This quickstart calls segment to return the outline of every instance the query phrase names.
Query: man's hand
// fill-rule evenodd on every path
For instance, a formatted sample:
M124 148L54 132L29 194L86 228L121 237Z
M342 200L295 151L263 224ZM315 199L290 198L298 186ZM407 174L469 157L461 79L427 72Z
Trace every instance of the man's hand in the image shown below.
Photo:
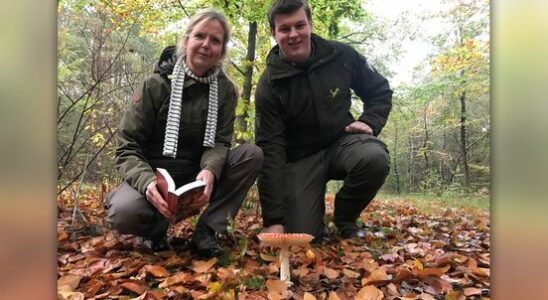
M348 133L364 133L368 134L373 135L373 131L371 127L365 123L359 121L355 121L349 125L345 127L345 131Z
M171 221L174 219L174 212L171 212L166 201L162 197L157 188L157 181L156 179L147 186L146 191L146 198L154 207L158 209L163 216L167 219Z

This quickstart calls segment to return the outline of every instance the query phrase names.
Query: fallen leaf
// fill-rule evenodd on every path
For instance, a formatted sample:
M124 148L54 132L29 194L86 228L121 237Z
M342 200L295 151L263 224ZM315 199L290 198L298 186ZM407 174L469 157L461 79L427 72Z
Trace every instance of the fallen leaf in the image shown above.
M384 268L382 267L372 272L371 275L366 278L363 278L361 282L363 287L369 284L370 283L381 281L389 280L390 279L387 274Z
M452 288L451 284L444 280L440 278L430 277L428 277L422 280L427 284L427 285L425 289L426 292L436 295L446 293L452 290Z
M149 274L155 277L166 277L170 276L170 274L164 267L157 265L147 265L143 268L145 268L147 274Z
M197 273L204 273L214 266L217 261L217 259L218 258L214 257L207 261L195 261L193 264L192 270L193 270Z
M168 278L158 285L159 288L163 288L177 284L182 282L191 281L194 279L191 275L186 273L180 272L179 272L174 275Z
M313 295L307 292L305 292L304 295L303 300L317 300L317 298Z
M139 296L140 297L129 299L132 300L158 300L158 298L152 294L152 293L148 291Z
M287 289L286 283L283 281L275 279L270 279L266 281L266 286L268 290L279 294L283 294Z
M354 278L358 278L360 275L360 273L349 269L344 268L343 271L343 275L346 277Z
M269 255L264 253L260 253L260 257L265 261L272 262L274 262L278 260L278 257L276 256Z
M120 284L121 287L128 290L140 295L144 293L150 289L146 282L139 280L129 280Z
M355 300L380 300L384 298L384 295L381 290L380 290L374 286L370 285L363 287L358 293L355 298Z
M338 277L339 277L339 272L333 269L329 268L326 267L323 271L323 274L327 276L330 279L334 279Z
M423 300L437 300L434 297L429 294L425 293L423 293L420 295L420 299Z
M282 295L278 293L273 291L269 291L267 296L269 300L280 300L285 299Z
M477 288L470 287L468 288L464 288L464 290L463 291L465 296L480 295L482 292L482 290Z
M58 294L58 300L84 300L84 294L80 292L62 291L58 291L57 296Z
M327 300L341 300L341 299L337 294L336 292L332 291L328 293L330 294L329 295Z
M58 290L69 291L74 291L78 286L82 278L82 277L75 275L71 275L69 274L58 279L57 286Z

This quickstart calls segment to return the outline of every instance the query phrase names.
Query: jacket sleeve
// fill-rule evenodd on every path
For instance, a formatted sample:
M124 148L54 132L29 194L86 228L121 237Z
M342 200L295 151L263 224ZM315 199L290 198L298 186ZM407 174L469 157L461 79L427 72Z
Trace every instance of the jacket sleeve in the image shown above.
M216 179L219 179L226 160L227 155L230 148L234 130L235 112L237 100L237 95L234 86L230 83L228 83L224 93L219 100L220 105L219 106L216 137L215 140L215 146L204 151L200 164L201 169L205 169L209 170L214 174Z
M354 66L353 78L351 87L363 102L363 111L358 120L367 124L372 128L375 136L379 134L386 123L392 106L392 91L390 88L388 80L380 74L367 62L366 58L353 49L349 49L354 53L348 56L354 58L350 66Z
M155 107L149 86L152 82L149 77L142 85L142 89L137 91L136 95L131 103L126 110L118 128L117 135L118 146L116 150L116 167L126 181L144 196L147 185L155 179L155 175L145 155L147 147L153 128L156 116L157 107Z
M255 97L256 113L255 132L256 130L256 142L263 152L264 156L264 162L262 172L258 180L258 187L262 209L263 221L263 226L268 226L276 224L283 224L284 220L284 199L285 185L286 147L285 130L282 115L282 108L279 100L274 93L271 86L269 86L263 77L258 84Z

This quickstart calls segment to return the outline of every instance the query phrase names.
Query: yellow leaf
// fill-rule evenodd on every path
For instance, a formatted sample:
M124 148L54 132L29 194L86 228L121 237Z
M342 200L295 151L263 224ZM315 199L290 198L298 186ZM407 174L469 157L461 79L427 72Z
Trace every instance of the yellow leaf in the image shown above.
M220 282L212 282L207 285L207 290L211 292L215 292L220 291L223 286L224 285Z
M316 297L311 294L307 292L305 292L304 295L303 300L317 300Z
M214 266L217 261L217 259L218 258L214 257L213 258L207 261L194 261L192 269L197 273L203 273L207 272L210 268Z

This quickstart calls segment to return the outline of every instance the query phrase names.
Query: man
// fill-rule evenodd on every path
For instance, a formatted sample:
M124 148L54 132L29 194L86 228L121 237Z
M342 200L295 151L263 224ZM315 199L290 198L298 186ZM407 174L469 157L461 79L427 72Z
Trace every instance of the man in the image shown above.
M263 232L300 232L312 234L318 239L323 238L325 233L323 221L325 210L324 197L327 182L332 179L345 181L335 198L334 222L343 238L365 237L364 231L357 226L356 219L381 187L389 171L389 155L385 144L376 137L381 131L387 120L391 107L392 91L387 80L368 64L365 58L352 48L339 42L328 41L312 33L311 12L305 0L278 0L273 3L268 14L271 33L277 44L268 54L267 67L259 81L256 92L256 140L264 155L264 165L258 184L263 216ZM356 121L350 113L351 99L351 88L363 102L363 112Z

